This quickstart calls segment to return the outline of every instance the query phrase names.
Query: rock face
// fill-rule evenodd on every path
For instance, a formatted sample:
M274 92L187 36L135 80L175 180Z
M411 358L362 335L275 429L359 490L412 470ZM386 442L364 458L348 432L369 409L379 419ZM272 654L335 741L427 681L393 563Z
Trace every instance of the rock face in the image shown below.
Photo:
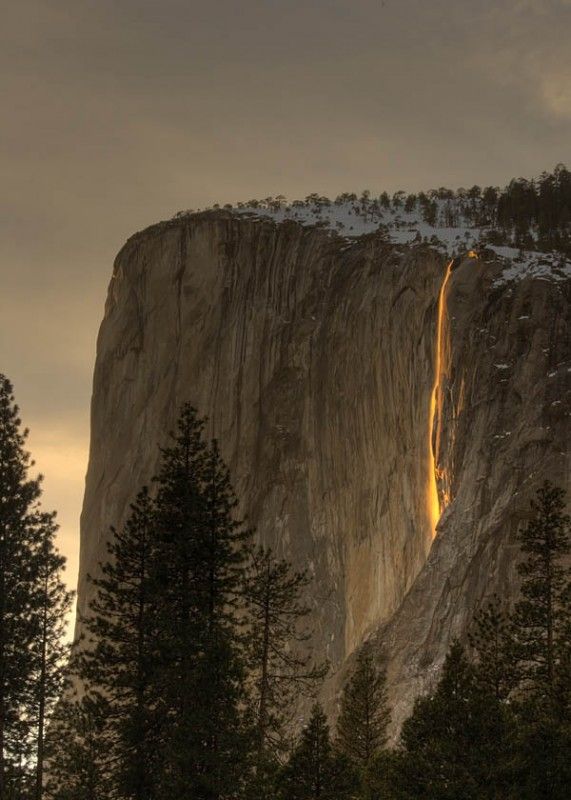
M117 257L98 341L92 405L91 447L82 520L79 608L85 610L90 597L86 577L103 557L110 524L120 525L136 490L154 474L165 432L174 426L180 404L189 399L209 420L209 433L218 438L243 508L262 542L314 574L315 646L341 675L343 662L370 635L386 655L396 730L416 694L429 684L441 664L451 636L464 634L475 608L488 593L514 591L514 534L532 493L545 476L569 485L569 282L527 277L520 281L502 282L502 265L495 256L457 260L446 288L442 352L439 466L441 501L450 496L433 543L430 510L430 399L434 378L437 303L447 260L425 245L397 247L375 233L350 242L323 229L237 216L228 212L204 212L159 225L131 238Z
M569 314L571 282L559 283L530 277L509 286L494 280L495 265L465 260L452 274L447 302L449 313L448 377L444 377L441 448L444 477L440 485L442 492L449 492L451 501L443 514L427 561L394 617L377 631L374 639L387 656L396 727L410 712L414 697L431 685L441 666L451 637L463 638L476 608L494 593L512 600L518 591L516 530L529 516L529 500L546 477L570 489L569 448L571 405Z

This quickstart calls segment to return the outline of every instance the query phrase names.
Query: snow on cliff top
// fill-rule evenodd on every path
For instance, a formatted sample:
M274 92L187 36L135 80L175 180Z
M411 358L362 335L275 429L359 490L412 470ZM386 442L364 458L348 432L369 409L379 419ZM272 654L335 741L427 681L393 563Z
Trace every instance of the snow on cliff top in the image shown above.
M534 278L538 280L546 280L559 282L571 279L571 262L560 254L530 251L520 251L514 248L487 245L489 249L493 250L497 255L506 260L506 266L494 282L494 286L499 286L528 277Z
M225 210L238 215L258 219L270 219L279 224L290 220L309 227L319 226L349 240L380 231L396 245L427 243L450 258L485 247L495 252L507 264L493 285L502 285L528 277L548 280L563 281L571 278L571 261L558 253L549 253L489 244L490 228L475 225L473 221L473 206L456 198L432 198L430 203L424 206L416 201L413 207L407 209L404 199L395 207L394 201L384 204L365 196L343 195L334 202L315 194L303 201L289 202L283 197L224 206ZM194 212L188 211L175 215L183 217Z

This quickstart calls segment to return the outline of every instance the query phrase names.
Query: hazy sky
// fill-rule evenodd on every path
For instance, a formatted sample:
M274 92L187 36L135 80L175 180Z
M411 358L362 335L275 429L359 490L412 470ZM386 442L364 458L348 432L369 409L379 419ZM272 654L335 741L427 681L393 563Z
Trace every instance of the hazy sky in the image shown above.
M571 0L194 0L19 0L4 4L0 34L0 181L0 369L12 379L25 422L31 428L30 447L45 478L45 506L58 509L61 525L60 546L69 559L69 582L75 585L79 518L88 446L89 405L96 336L115 253L130 234L181 209L281 193L300 198L313 191L334 195L342 191L416 189L445 185L502 184L515 175L531 176L562 161L571 164Z

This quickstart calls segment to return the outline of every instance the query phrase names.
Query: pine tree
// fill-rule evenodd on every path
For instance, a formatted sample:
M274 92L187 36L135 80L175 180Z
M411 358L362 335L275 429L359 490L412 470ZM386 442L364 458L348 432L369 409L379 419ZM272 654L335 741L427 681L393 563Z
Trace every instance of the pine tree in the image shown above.
M489 689L498 701L505 701L517 686L518 680L518 673L515 654L515 646L511 616L503 606L499 598L495 597L482 609L475 616L469 636L470 646L475 651L477 658L477 677L480 682Z
M41 477L30 480L27 472L34 465L24 447L28 431L22 430L11 384L5 376L0 375L0 798L7 797L15 780L20 784L20 776L27 771L27 762L33 759L35 731L38 723L36 701L49 703L48 652L52 644L45 640L43 626L53 634L59 622L52 616L56 609L46 605L45 582L46 554L51 560L54 576L59 573L63 561L53 552L54 514L43 512L39 505ZM38 663L41 668L44 643L46 647L44 685L38 689ZM64 614L65 603L59 609Z
M76 698L71 687L67 687L68 696L58 704L52 720L46 741L46 756L48 767L45 795L48 800L110 800L118 796L113 785L114 770L112 741L110 737L104 705L99 697L95 698L89 693L84 694L81 699Z
M355 797L364 798L367 800L392 800L395 796L391 788L395 783L394 777L395 773L395 765L399 760L398 755L393 748L385 748L377 753L372 759L368 767L364 777L360 776L360 793Z
M107 546L109 560L100 566L100 577L90 579L96 591L88 615L82 620L87 636L78 655L78 670L80 678L91 694L90 719L105 716L112 740L115 785L120 797L147 800L154 798L154 780L157 768L156 758L159 745L159 732L157 726L156 668L159 660L156 648L156 609L157 599L152 580L155 558L155 509L147 489L143 488L132 505L130 516L121 530L112 529L112 537ZM85 713L80 720L85 723ZM98 711L98 704L104 707Z
M55 547L54 540L56 529L55 525L45 525L44 536L39 552L38 585L39 598L38 609L40 631L33 647L36 658L36 663L33 696L37 726L35 756L36 770L35 800L42 800L44 777L44 741L47 722L61 697L65 676L65 669L69 656L69 649L65 641L65 635L67 616L71 606L72 594L65 587L61 575L65 565L65 558L60 555Z
M505 774L510 752L510 719L507 711L488 690L483 689L462 647L456 642L452 646L446 659L440 680L433 694L416 701L413 713L404 723L400 745L391 774L393 795L401 800L480 800L502 797L508 781Z
M341 754L337 754L332 747L326 715L319 704L314 704L308 723L282 772L279 781L280 797L284 800L344 800L352 796L356 788L356 777L348 760Z
M538 491L536 500L531 502L533 517L520 534L521 551L528 557L517 567L522 579L521 592L522 598L516 605L513 618L514 630L520 672L525 686L531 693L550 702L555 702L562 671L569 662L571 619L571 568L563 561L571 549L569 516L563 513L565 507L563 490L546 481Z
M514 786L518 788L512 795L515 800L568 800L571 783L571 720L550 713L544 703L538 703L536 699L529 698L517 708L517 724L515 729L513 762Z
M162 599L158 613L157 646L161 655L161 702L168 727L162 750L161 796L173 800L190 796L202 800L214 800L236 794L243 771L244 734L241 711L244 700L244 671L240 619L243 615L242 578L250 532L234 516L237 502L231 486L227 469L220 456L216 442L208 444L203 439L204 423L189 404L183 407L172 446L163 450L162 466L157 481L157 524L158 560L157 583Z
M341 702L341 710L337 725L337 735L336 746L349 760L354 766L361 778L363 796L371 797L369 777L374 760L387 743L387 727L390 721L385 672L375 664L374 656L370 644L366 643L358 653L355 668L343 691Z
M520 535L521 550L528 557L519 565L522 598L516 605L513 617L514 633L521 685L514 705L518 718L516 764L520 799L529 800L561 800L568 797L571 780L571 569L568 562L570 547L570 518L564 512L564 492L547 481L538 492L536 500L532 502L533 517Z
M304 602L303 595L310 582L307 572L294 571L289 562L275 558L270 550L260 547L252 551L245 589L249 610L247 631L250 698L252 702L258 760L281 760L288 746L287 727L292 720L300 695L311 695L326 673L327 665L313 665L307 646L311 633L304 624L310 612L310 607Z

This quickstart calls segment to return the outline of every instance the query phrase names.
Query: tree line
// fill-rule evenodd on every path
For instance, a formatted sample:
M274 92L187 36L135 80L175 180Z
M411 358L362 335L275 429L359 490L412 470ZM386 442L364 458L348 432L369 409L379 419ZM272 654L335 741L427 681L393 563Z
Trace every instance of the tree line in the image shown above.
M64 560L55 547L56 522L54 514L42 511L39 501L41 493L41 477L28 479L28 470L34 465L24 448L28 430L22 429L10 382L0 374L0 798L30 797L39 800L42 796L46 724L61 693L67 652L63 637L66 616L71 605L71 594L67 592L62 579Z
M30 461L9 381L2 377L0 387L0 800L319 800L411 800L415 798L567 798L571 782L571 610L570 533L562 491L546 482L536 496L529 523L521 530L521 597L512 609L495 598L477 613L467 642L453 642L435 688L417 701L395 744L389 740L391 716L383 658L374 642L365 643L356 655L342 690L333 729L316 697L328 668L311 656L310 576L253 541L253 532L237 515L238 502L216 441L205 438L205 423L191 405L185 404L151 485L140 489L121 528L110 532L107 557L90 581L92 598L81 625L84 632L69 658L61 637L70 599L60 576L65 562L54 547L55 517L39 509L40 483L27 478Z
M289 201L282 195L236 203L239 209L260 209L279 210L310 209L316 220L331 206L348 205L355 216L379 222L379 231L386 227L386 211L392 215L392 223L398 226L408 224L402 214L416 213L430 227L465 227L481 229L482 244L511 246L526 250L561 253L567 256L571 255L571 172L560 162L551 172L545 171L536 179L514 178L503 188L494 185L452 189L444 187L413 193L398 190L390 194L385 191L374 197L367 189L360 194L345 192L333 199L314 193L301 200ZM227 204L223 208L233 210L232 204Z

